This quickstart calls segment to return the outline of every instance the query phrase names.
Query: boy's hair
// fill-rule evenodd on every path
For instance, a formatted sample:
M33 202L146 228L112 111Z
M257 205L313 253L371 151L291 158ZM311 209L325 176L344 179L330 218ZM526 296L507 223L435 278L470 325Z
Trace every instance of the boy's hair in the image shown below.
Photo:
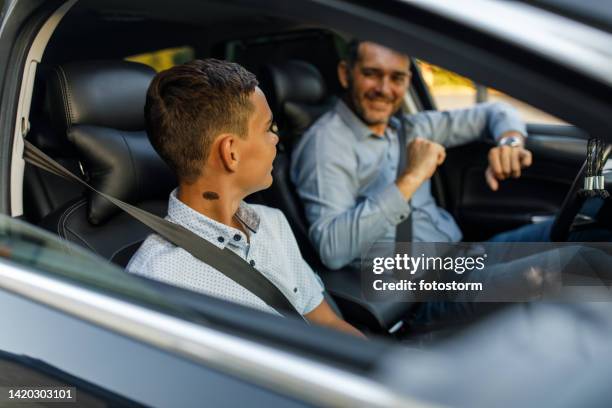
M241 137L247 137L249 117L254 108L249 98L258 84L256 77L238 64L214 59L206 59L193 61L158 73L149 86L144 110L146 127L149 139L156 151L175 172L180 182L194 183L200 175L204 163L208 157L212 143L217 135L224 132L236 134Z

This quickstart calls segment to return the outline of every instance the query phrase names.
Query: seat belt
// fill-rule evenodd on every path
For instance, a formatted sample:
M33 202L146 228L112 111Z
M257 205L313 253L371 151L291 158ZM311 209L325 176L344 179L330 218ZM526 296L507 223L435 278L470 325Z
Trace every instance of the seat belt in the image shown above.
M398 133L399 151L399 161L397 171L397 177L399 178L403 173L407 165L407 138L405 124L405 120L401 112L399 116L400 124L400 128ZM396 237L395 242L405 242L409 243L412 242L412 210L405 221L403 221L396 226ZM410 200L407 201L410 205Z
M180 225L176 224L108 195L97 190L37 148L28 141L24 139L24 160L29 163L43 170L72 181L77 182L103 197L148 227L163 238L188 252L196 258L216 269L227 277L259 298L283 316L292 316L304 319L280 290L269 280L241 257L227 248L222 250L198 235Z

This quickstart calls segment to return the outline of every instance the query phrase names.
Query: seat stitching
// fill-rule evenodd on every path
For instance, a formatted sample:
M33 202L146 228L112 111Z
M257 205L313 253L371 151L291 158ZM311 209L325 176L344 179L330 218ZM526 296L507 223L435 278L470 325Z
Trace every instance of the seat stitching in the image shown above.
M84 199L74 204L69 211L66 211L64 221L62 227L64 229L65 239L68 239L68 231L80 240L91 250L96 253L100 253L94 249L89 243L74 231L66 226L66 222L78 208L82 207L87 201Z
M60 219L60 231L62 231L63 237L67 239L66 232L67 228L66 227L66 222L68 215L73 213L75 208L76 207L81 206L85 201L85 199L82 199L71 205L69 208L65 210Z
M135 178L136 184L136 195L135 200L141 199L142 195L141 194L140 176L136 173L136 167L132 152L130 147L127 141L123 131L118 131L121 136L122 140L126 146L130 159L130 165L131 163L133 177Z
M71 206L64 210L59 219L56 226L58 235L63 238L65 238L64 234L63 227L64 219L66 215L73 207L81 202L81 200L80 200L70 205Z
M70 128L73 120L71 102L71 93L68 82L66 74L63 67L59 66L59 72L64 83L64 87L59 87L63 90L65 86L65 92L63 92L65 97L65 101L64 102L66 110L66 116L67 114L66 121L67 119L66 128L68 129Z
M144 240L138 240L131 242L119 248L111 255L109 259L111 260L120 252L130 246L136 243L140 242L144 242Z
M67 100L63 77L61 73L61 67L58 66L56 70L54 71L58 79L60 92L61 92L62 100L62 104L64 108L64 116L63 118L67 129L68 127L69 121L67 117L69 109L67 105Z
M64 214L63 220L61 224L61 228L63 229L65 237L67 240L67 235L66 231L68 230L66 223L69 217L79 208L86 204L86 200L84 199L80 201L79 201L70 207Z
M68 228L68 232L69 231L76 237L84 243L84 245L88 247L91 251L97 253L95 254L99 254L99 252L94 248L84 239L74 231Z

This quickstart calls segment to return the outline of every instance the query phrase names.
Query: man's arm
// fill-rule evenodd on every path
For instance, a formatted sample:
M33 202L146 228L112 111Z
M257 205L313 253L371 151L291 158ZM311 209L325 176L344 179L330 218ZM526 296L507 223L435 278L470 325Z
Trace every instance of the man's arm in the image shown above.
M451 147L468 143L489 135L497 141L507 132L514 131L524 136L527 134L525 125L517 111L511 105L500 102L475 104L472 108L443 111L429 111L413 115L408 115L407 119L413 126L411 133L415 135L425 137L446 147Z
M353 151L350 134L338 134L329 129L318 128L315 134L306 134L303 143L292 155L292 180L304 205L306 216L311 226L309 230L310 239L324 264L331 269L338 269L359 258L372 242L376 242L410 214L410 208L406 200L396 185L392 183L374 196L359 197L358 163Z
M485 173L486 182L493 191L497 191L499 187L499 182L507 179L520 177L522 169L531 165L532 161L532 154L524 148L524 140L527 134L525 125L517 111L509 104L497 102L477 104L471 108L439 112L426 112L408 117L407 120L413 122L413 134L426 136L427 135L434 141L448 147L464 144L489 135L499 142L506 138L518 140L519 146L502 145L491 149L488 155L489 165Z
M353 335L364 338L367 338L363 333L342 319L336 314L324 299L316 308L304 316L309 322L323 326L324 326Z

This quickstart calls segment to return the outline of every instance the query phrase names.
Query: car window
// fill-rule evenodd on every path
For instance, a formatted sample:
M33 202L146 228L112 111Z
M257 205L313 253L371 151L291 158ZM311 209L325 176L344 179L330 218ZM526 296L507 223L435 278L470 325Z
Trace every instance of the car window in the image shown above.
M129 274L117 266L78 246L22 221L0 214L0 257L25 267L34 269L41 273L68 280L91 289L113 294L141 303L165 310L173 314L183 315L185 311L170 302L140 279Z
M134 62L138 62L152 67L158 72L190 61L195 59L195 53L193 48L189 46L178 46L180 47L167 48L145 53L125 57L125 60Z
M418 59L417 63L423 78L434 100L437 109L443 110L467 108L479 102L487 102L502 101L510 104L518 110L523 120L527 123L552 124L568 124L566 122L495 89L475 83L470 79L438 66Z

